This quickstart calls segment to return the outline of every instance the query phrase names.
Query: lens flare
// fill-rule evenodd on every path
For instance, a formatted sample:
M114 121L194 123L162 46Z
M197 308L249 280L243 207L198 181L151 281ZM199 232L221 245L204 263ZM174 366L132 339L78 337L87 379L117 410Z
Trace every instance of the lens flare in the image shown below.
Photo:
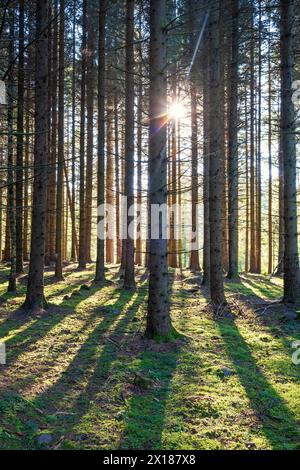
M168 114L170 118L171 119L178 120L184 118L186 113L185 108L183 104L179 102L172 102L169 108Z

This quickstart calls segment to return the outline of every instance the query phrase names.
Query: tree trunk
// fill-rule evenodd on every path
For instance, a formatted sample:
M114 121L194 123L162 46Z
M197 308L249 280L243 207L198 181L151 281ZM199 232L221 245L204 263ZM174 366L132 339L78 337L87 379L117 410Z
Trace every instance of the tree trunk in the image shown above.
M197 221L198 197L198 134L197 111L197 96L196 92L197 88L194 82L191 82L191 127L192 133L191 137L192 153L192 163L191 167L192 175L192 220L192 232L194 235L191 243L195 244L198 239L198 225ZM199 253L198 248L191 250L190 263L190 269L199 273L200 269L199 258Z
M170 141L169 164L169 176L170 181L169 185L170 187L169 204L171 209L170 212L170 230L169 251L169 255L168 259L170 267L177 268L177 245L175 236L176 234L175 230L176 228L176 211L175 211L177 200L177 119L173 119L170 125ZM172 102L177 103L176 82L174 78L172 85ZM175 69L173 69L174 76L175 78Z
M8 202L7 200L10 232L10 261L11 265L10 270L8 286L8 292L16 292L16 240L15 217L14 179L13 139L13 108L14 98L13 94L14 90L13 78L13 74L11 66L14 56L14 12L11 7L9 18L9 63L10 69L8 77L8 100L7 123L8 132L7 151L7 174L8 196Z
M72 223L72 231L71 254L71 260L75 260L78 255L78 246L76 251L77 236L76 231L76 221L75 212L76 198L75 194L76 172L75 162L76 156L76 124L75 120L76 116L76 0L74 0L73 10L72 51L72 145L72 206L70 207Z
M261 272L261 225L262 219L261 215L262 209L261 178L261 157L262 135L262 26L262 21L261 0L259 3L259 27L258 50L258 107L257 111L258 115L257 130L257 183L257 199L256 222L256 272L260 274Z
M30 129L30 121L29 106L30 100L29 96L29 92L27 89L27 94L26 101L27 109L25 127L26 137L25 141L24 156L25 160L24 181L24 215L23 238L23 255L24 261L28 262L29 258L28 247L28 237L29 223L28 225L29 205L29 157L30 149L29 151L30 141L30 135L29 137Z
M298 297L299 277L298 242L297 225L297 199L296 176L296 155L295 124L296 118L292 95L293 91L292 87L294 76L294 61L293 38L292 32L294 15L294 0L280 0L280 7L281 12L280 27L281 35L280 46L281 68L281 133L283 160L284 182L284 280L284 303L295 303Z
M24 0L19 0L19 51L18 74L18 99L17 122L17 136L16 175L16 273L19 274L23 272L23 203L24 205L23 196L23 170L24 126Z
M118 114L119 110L118 105L118 100L119 98L117 93L115 93L114 98L114 118L115 150L115 189L116 193L115 202L116 213L115 211L116 221L116 230L117 260L118 265L121 261L121 250L120 227L120 169L119 140L119 118Z
M271 40L269 37L268 63L268 79L269 83L268 98L268 123L269 127L268 132L268 171L269 175L268 182L268 273L271 274L273 273L273 213L273 186L272 163L272 83L271 60ZM270 29L269 32L270 35Z
M150 206L166 204L167 200L167 170L166 147L167 143L166 132L166 119L167 109L166 96L167 92L166 71L166 32L165 28L166 16L166 0L150 0L150 87L149 94L150 101L149 105L150 123L149 146L149 172ZM149 244L149 291L146 336L152 338L169 339L172 329L169 309L168 282L167 241L162 235L167 228L163 225L167 222L161 219L159 226L161 235L159 239L151 238Z
M112 230L113 218L111 217L112 213L112 209L114 202L114 195L113 191L114 187L114 144L113 139L114 131L113 127L114 115L113 96L110 91L107 100L107 118L106 122L107 126L106 137L107 135L106 142L106 202L107 217L109 218L110 230L108 233L106 240L106 262L110 264L114 263L114 237L111 232Z
M143 104L142 93L142 82L140 77L138 93L138 100L137 123L138 127L137 132L137 217L139 220L137 227L136 255L135 261L138 266L142 266L142 232L141 234L142 226L142 114L143 110L142 108ZM140 73L142 73L141 66L140 68Z
M93 5L89 6L89 11L87 53L87 122L87 135L86 156L87 154L86 163L86 199L85 203L86 207L86 260L91 263L91 248L92 208L93 186L93 147L94 143L93 134L94 95L94 42L95 38L93 20L95 12Z
M278 196L279 200L279 217L278 250L278 263L276 271L276 276L282 276L284 269L284 189L283 162L282 139L282 133L279 133L278 144L279 151L278 152L279 167L278 170L279 176L278 174L279 182L279 192Z
M245 239L245 272L248 273L249 271L249 164L248 151L249 147L248 142L248 134L249 136L248 127L248 110L247 89L247 85L245 88L245 154L246 166L245 170L246 174L246 179L245 183L246 187L246 202L245 206L246 214L246 225L245 232L246 230Z
M30 261L27 292L24 307L27 310L38 310L44 308L46 304L44 294L44 267L45 245L46 214L47 204L47 189L45 183L47 176L47 152L48 130L47 107L45 103L45 96L47 96L48 82L48 30L47 26L48 22L48 0L36 0L36 54L35 58L36 62L35 69L35 138L34 173L33 205Z
M55 277L59 280L63 280L63 274L62 266L63 256L63 232L62 227L63 215L63 182L64 160L64 83L65 76L64 71L64 41L65 19L64 17L65 13L65 0L60 0L60 12L59 19L60 17L59 36L59 88L58 107L59 111L58 116L58 154L57 177L57 191L56 214L56 250L57 258L56 256Z
M219 0L214 3L214 8L211 12L210 29L210 169L209 178L210 182L209 195L210 225L210 261L211 265L210 288L212 302L217 305L225 303L223 280L222 253L222 197L224 197L222 186L222 172L224 155L224 151L222 133L222 122L223 118L222 111L220 104L223 94L222 90L223 84L223 78L221 75L221 44L220 11L221 5Z
M86 121L85 117L86 109L86 61L87 29L87 0L83 0L82 23L82 48L81 52L82 56L81 61L81 99L80 122L80 153L79 157L80 163L80 177L79 212L80 210L79 221L79 269L84 270L86 267L86 223L85 190L85 127Z
M49 101L52 105L51 118L51 146L48 150L49 154L48 182L47 195L47 220L46 243L46 249L45 264L49 265L54 262L56 255L56 176L57 154L57 139L58 123L57 100L58 78L58 21L57 17L58 9L58 1L55 0L53 15L56 18L54 22L52 38L52 57L48 57L49 81L49 85L48 89L50 94ZM48 125L50 125L50 115L49 113L48 121ZM49 31L49 39L51 36L51 31ZM52 63L52 72L51 69L51 61Z
M126 254L124 278L124 288L129 290L135 288L134 257L134 239L133 235L134 215L133 211L134 201L134 112L134 62L134 4L134 0L127 0L126 15L126 56L125 93L125 191L127 198L127 223Z
M3 189L4 183L1 175L0 182L0 262L2 262L2 247L3 239L2 235L3 223ZM3 151L3 146L0 151L0 167L4 166Z
M97 206L104 209L105 197L105 182L104 178L105 160L105 91L106 87L105 76L105 68L106 64L105 57L105 33L106 13L107 1L103 0L100 0L99 11L99 29L98 60L98 161L97 184ZM97 230L98 234L97 239L97 255L95 281L97 282L101 282L105 281L105 269L104 234ZM97 221L98 224L103 224L104 216L104 211L102 214L98 214Z
M204 204L203 213L204 222L203 245L203 278L202 283L205 287L210 284L210 238L209 205L209 193L210 189L209 176L210 172L209 168L210 156L210 120L209 89L209 57L208 55L203 58L203 72L202 76L203 84L203 206ZM209 47L208 35L206 33L205 38L205 49Z
M254 10L251 14L251 30L250 73L251 76L250 81L250 272L255 274L257 270L256 255L256 223L255 200L255 71L254 54L255 56L254 33Z
M239 47L239 0L231 0L232 33L231 34L231 54L230 77L229 106L229 131L228 154L228 181L229 185L228 192L228 215L229 237L229 265L228 278L233 279L238 277L238 80L239 76L238 69Z

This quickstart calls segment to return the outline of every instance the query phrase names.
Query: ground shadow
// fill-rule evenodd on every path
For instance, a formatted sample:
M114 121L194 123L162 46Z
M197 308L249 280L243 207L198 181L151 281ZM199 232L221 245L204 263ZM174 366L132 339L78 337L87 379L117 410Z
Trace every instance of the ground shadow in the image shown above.
M150 378L150 383L145 385L137 383L132 388L132 392L125 415L123 437L120 446L121 449L159 449L163 448L162 438L165 424L166 410L168 400L172 387L172 379L177 367L177 363L183 343L182 341L164 344L159 345L152 341L145 340L144 346L142 351L137 358L138 364L136 371L138 377L143 377ZM169 275L169 291L172 295L176 274L174 270L170 270Z
M125 417L125 428L123 434L123 438L120 447L122 449L148 449L154 450L163 448L163 432L165 424L167 402L172 390L172 379L175 373L182 343L178 342L173 344L159 347L148 342L148 347L142 353L139 358L139 366L137 370L138 376L150 377L155 379L150 389L138 386L134 387L132 396L129 401Z
M55 428L60 433L64 432L67 439L73 442L79 439L76 433L76 426L80 421L82 416L87 413L96 396L104 386L109 376L112 365L119 355L119 343L126 329L135 316L139 306L144 300L147 291L141 287L136 293L122 290L115 291L117 298L112 305L99 307L92 314L95 319L100 317L98 324L90 333L67 368L53 385L48 388L34 400L34 406L47 410L48 414L55 413L58 418L55 424ZM137 296L131 304L134 295Z
M63 301L59 306L50 306L48 310L38 318L36 318L25 313L19 313L21 323L21 327L23 325L22 320L24 318L25 322L34 321L29 326L22 331L16 334L6 341L7 359L7 363L9 367L13 366L19 356L29 349L32 350L35 344L48 334L50 331L67 317L73 315L76 308L79 304L95 294L98 291L104 287L102 286L93 286L90 290L78 292L78 295L67 301ZM3 331L7 334L7 328L4 324L0 325L0 334L4 338ZM9 324L8 328L12 329Z
M225 320L223 319L216 322L223 339L227 355L233 364L240 381L245 390L251 406L260 424L260 429L264 434L270 443L273 449L300 448L300 432L299 425L290 411L285 402L268 381L256 363L253 357L249 346L241 334L237 326L233 320Z

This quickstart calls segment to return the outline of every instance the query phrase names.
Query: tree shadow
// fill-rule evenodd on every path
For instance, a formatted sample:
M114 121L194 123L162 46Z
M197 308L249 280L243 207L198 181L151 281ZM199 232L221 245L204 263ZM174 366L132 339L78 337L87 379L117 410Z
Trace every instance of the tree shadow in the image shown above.
M252 278L254 277L249 278L241 277L241 283L246 289L248 284L248 288L252 293L256 297L261 298L266 298L270 300L281 299L283 292L282 287L275 284L268 280L265 280L261 278ZM261 297L256 293L258 292L263 296ZM270 284L272 288L272 291L270 291Z
M101 314L100 320L80 347L72 361L54 384L46 389L43 393L38 395L34 401L34 406L45 409L50 413L55 413L58 417L55 427L58 434L64 433L68 437L76 440L76 426L84 415L88 412L97 395L104 386L109 377L113 363L120 353L118 343L123 336L128 326L133 320L139 307L147 294L145 288L141 288L135 293L121 290L117 291L118 297L114 303L100 310L93 312L94 319ZM132 303L133 296L136 297Z
M240 381L245 390L251 406L260 424L260 428L270 443L273 449L300 448L300 433L299 424L291 412L283 399L268 381L263 373L257 365L250 348L241 334L237 326L233 320L219 320L217 324L222 337L227 355L233 364Z
M167 403L172 389L172 379L176 371L178 358L180 355L182 345L182 341L178 341L164 344L159 344L145 339L141 353L136 359L138 366L135 371L138 378L142 378L141 383L139 381L131 386L131 393L124 419L124 425L123 438L119 448L123 449L162 449L162 440L165 423ZM176 276L175 270L169 271L169 292L172 294ZM142 384L145 379L146 383Z
M83 291L71 300L62 302L59 306L50 307L44 314L37 318L33 316L22 314L19 315L21 319L25 317L25 323L33 319L33 322L29 326L19 333L16 334L6 341L7 359L8 367L12 367L20 355L21 355L29 349L32 350L35 344L48 334L51 330L66 318L74 314L74 311L79 304L95 294L98 291L104 287L102 286L94 286L88 291ZM2 327L5 331L5 325L0 325L0 333L2 333Z
M163 433L166 418L168 399L172 391L172 380L176 371L178 360L180 354L182 343L178 342L165 345L156 345L149 341L147 341L145 349L139 357L139 366L136 371L139 376L151 377L154 378L153 385L146 389L137 385L133 386L133 393L128 403L124 421L125 428L123 434L123 438L120 447L122 449L141 450L145 449L154 450L163 449Z
M300 331L300 324L295 320L288 320L284 315L286 308L284 305L274 299L274 295L266 294L268 281L266 281L264 286L261 289L260 284L246 278L242 278L241 281L242 286L241 289L244 294L246 289L249 293L245 299L239 299L246 307L250 307L253 311L254 318L256 323L266 329L266 332L278 338L281 343L291 356L292 352L291 345L293 341L299 339ZM282 294L282 289L274 284L272 285L277 287L276 295L278 294L277 300L280 300L280 294ZM256 291L261 291L264 296L265 297L258 296ZM294 335L297 331L298 335ZM269 298L267 300L263 297Z

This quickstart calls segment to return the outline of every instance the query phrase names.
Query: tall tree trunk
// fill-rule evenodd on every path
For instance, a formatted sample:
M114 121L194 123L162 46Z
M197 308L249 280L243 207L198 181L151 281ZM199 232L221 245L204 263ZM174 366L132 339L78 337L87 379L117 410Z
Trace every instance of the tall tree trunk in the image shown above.
M238 277L238 80L239 76L238 69L239 47L239 0L231 0L231 13L232 21L231 44L230 86L229 103L229 131L228 154L228 181L229 185L228 190L228 215L229 237L229 266L228 277L231 279Z
M209 167L210 157L210 121L209 88L209 55L206 55L203 59L203 71L202 75L203 87L203 203L204 207L203 212L204 223L203 244L203 277L202 284L205 286L210 284L210 238L209 205L209 194L210 188L209 177L210 171ZM206 33L205 38L205 49L209 47L208 35Z
M269 83L268 98L268 159L268 220L268 273L272 275L273 269L273 205L273 186L272 163L272 83L271 60L271 38L269 38L268 63L268 79ZM269 35L270 33L270 26L269 28Z
M24 0L19 0L19 50L18 73L18 99L17 122L17 147L16 164L17 168L16 173L16 270L17 274L23 273L23 191L23 165L24 131Z
M5 229L5 242L3 256L3 261L6 262L10 261L11 254L10 253L10 232L9 213L9 206L8 202L9 196L8 198L9 186L7 189L7 200L5 218L6 222Z
M79 158L80 162L80 180L79 209L80 213L79 220L79 269L84 270L86 267L86 223L85 190L85 133L86 121L85 117L86 109L86 57L87 35L87 0L83 0L82 23L82 48L81 52L82 56L81 61L81 99L80 122L80 154Z
M166 147L167 143L166 132L166 119L167 109L166 96L167 92L166 73L166 32L165 28L166 16L166 0L150 0L150 86L149 95L150 101L149 105L150 121L149 148L149 164L150 206L166 204L167 200L167 170ZM158 337L167 339L170 335L172 329L169 309L168 286L167 240L162 236L158 239L151 238L149 244L149 291L146 336L152 338ZM167 229L163 225L166 221L160 220L160 235Z
M137 131L137 217L139 220L137 227L136 255L135 261L138 266L142 266L142 232L141 234L142 226L142 115L143 111L142 107L143 105L142 90L142 82L140 77L138 93L138 100L137 123L138 126ZM140 74L142 73L141 66L140 68Z
M70 209L71 213L72 227L71 257L71 260L75 260L78 255L78 249L76 250L76 239L77 241L76 226L75 208L76 202L76 192L75 188L76 180L76 169L75 165L76 153L76 124L75 120L76 116L76 0L74 0L73 11L72 41L72 205Z
M56 214L56 252L57 254L55 270L55 277L59 280L63 280L62 260L63 262L63 232L62 227L63 215L63 182L64 160L64 83L65 76L64 69L64 42L65 20L64 16L65 14L65 0L60 0L60 12L59 19L60 17L59 34L59 88L58 107L59 111L58 116L58 154L57 177L57 191Z
M220 15L220 47L221 51L220 56L220 74L222 82L221 90L220 103L222 117L221 126L222 131L220 136L221 140L221 145L223 157L221 161L221 181L223 196L221 202L221 211L222 233L222 262L223 270L228 274L229 266L228 239L228 209L227 205L228 197L228 181L227 177L228 173L227 148L227 142L226 144L228 122L226 102L226 96L225 92L227 87L226 78L227 73L228 55L229 48L227 41L225 26L226 17L224 8L221 8Z
M250 56L250 76L251 74L250 83L250 272L254 274L257 270L256 255L256 223L255 200L255 68L254 57L255 53L254 32L254 11L251 12L251 33Z
M294 15L294 0L280 0L280 7L281 16L280 21L280 29L281 35L280 46L281 68L281 128L284 176L284 233L285 237L284 254L284 303L295 303L298 297L299 281L298 235L297 232L297 199L296 176L296 156L295 123L296 118L292 95L293 91L292 87L294 76L294 61L293 38L292 32Z
M261 215L262 205L261 182L261 156L262 134L262 26L262 9L261 0L259 2L259 27L258 50L258 107L257 111L258 115L257 130L258 128L257 135L257 199L256 222L256 238L257 236L256 245L256 272L261 274L261 225L262 219Z
M47 176L47 152L48 130L47 125L48 121L47 117L48 111L45 102L48 86L48 6L48 0L36 0L36 53L35 58L36 62L35 69L35 143L34 176L33 204L30 261L26 299L23 307L27 310L35 310L43 308L46 304L44 294L44 266L45 244L46 215L47 203L47 189L45 183Z
M97 184L97 206L102 208L104 211L105 198L105 182L104 178L105 160L105 92L106 88L105 73L105 68L106 64L105 57L105 31L107 0L100 0L99 11L99 33L98 56L98 161ZM97 255L95 281L97 282L101 282L105 281L105 270L104 233L101 234L98 228L97 245ZM102 214L98 214L97 221L99 228L99 224L103 224L104 216L104 212Z
M217 305L223 304L225 301L223 281L222 256L222 197L224 197L222 186L222 173L224 154L222 123L223 119L222 110L220 104L223 94L222 90L223 84L223 78L221 75L221 37L222 31L220 13L221 4L219 0L214 3L214 8L211 12L210 29L210 172L209 176L210 182L209 200L210 216L210 260L211 266L210 289L212 302Z
M245 232L246 230L245 239L245 272L248 273L249 271L249 154L248 149L249 151L248 138L249 134L248 129L248 110L247 89L247 85L245 88L245 154L246 166L245 170L246 174L246 179L245 183L246 187L246 208L245 206L246 214L246 227Z
M91 247L92 207L93 185L93 147L94 143L93 132L94 97L94 42L95 38L93 21L93 17L95 12L94 7L90 4L89 11L87 53L87 99L87 131L86 154L87 155L86 162L86 199L85 203L86 207L86 258L88 262L91 262Z
M48 89L50 95L48 99L52 106L51 115L51 139L49 134L51 145L48 149L49 155L49 159L47 197L47 220L46 243L46 249L45 264L48 265L54 261L56 257L56 185L57 145L58 119L57 105L58 77L58 21L57 17L58 11L58 1L55 0L53 15L55 19L53 28L52 39L52 57L48 57L49 83ZM50 125L50 106L49 108L48 125ZM51 37L51 29L49 32L49 40ZM52 72L51 69L51 61L52 63Z
M23 255L24 261L28 262L29 258L28 247L28 234L29 226L28 222L29 208L29 170L30 138L29 134L30 132L30 121L29 106L30 100L29 91L27 90L26 102L27 108L25 127L26 136L25 140L24 157L25 168L24 173L24 208L23 242Z
M198 243L198 230L197 215L199 191L198 190L198 130L197 107L197 85L196 80L197 72L194 64L190 77L191 116L191 171L192 203L192 233L197 235L193 235L191 242L193 244ZM189 0L189 19L190 39L189 37L190 45L190 53L192 58L194 52L196 43L195 40L195 24L194 19L195 13L193 10L191 0ZM198 246L197 248L191 250L190 259L190 269L194 271L200 271L199 255Z
M117 260L118 265L121 261L121 250L120 227L120 169L119 140L119 118L118 114L119 110L118 105L118 100L119 98L117 92L115 92L114 99L114 130L115 152L115 191L116 195L115 200L115 206L116 210L115 214L116 218L116 228Z
M177 256L176 229L176 215L177 193L177 119L173 119L170 125L170 137L169 142L170 146L169 159L169 177L170 181L169 186L170 186L169 205L171 207L170 220L170 229L169 252L169 266L173 268L177 268ZM172 85L172 101L176 104L177 100L176 82L174 78ZM175 78L175 73L176 67L173 71Z
M0 179L0 262L2 262L2 247L3 239L2 235L3 223L3 189L4 183L2 177ZM3 146L0 150L0 167L4 166L3 151Z
M7 174L8 196L8 202L7 200L10 232L10 261L11 265L10 270L8 286L8 292L16 292L16 240L15 217L14 179L13 139L13 108L14 98L13 94L14 90L12 66L14 55L14 12L11 7L9 14L9 64L10 70L8 76L8 100L7 123L8 132L7 151Z
M125 187L127 199L127 223L126 254L124 278L124 289L131 289L135 288L134 257L134 245L133 232L132 228L134 223L134 215L133 211L134 201L134 91L134 44L134 0L127 0L126 15L126 56L125 99Z
M180 120L178 120L177 127L177 138L178 160L178 216L177 214L178 220L178 235L179 233L178 242L178 266L180 271L182 275L183 263L183 251L182 234L183 230L182 223L183 223L182 216L182 181L181 174L182 170L181 157L181 127Z
M279 150L278 154L279 164L279 196L278 194L279 200L279 224L278 245L278 265L276 271L276 276L282 276L284 269L284 181L283 158L282 133L280 133L278 141L278 146Z
M114 186L114 144L113 139L114 131L113 127L114 117L113 95L110 91L107 100L107 118L106 122L107 126L106 137L106 182L106 202L107 214L109 221L110 227L106 241L106 262L110 264L114 263L114 237L111 232L112 232L113 217L111 217L112 213L112 209L114 202L114 194L113 190Z
M194 235L191 241L194 244L198 241L198 225L197 221L198 197L198 133L197 110L197 88L195 83L192 77L191 86L191 126L192 163L191 169L192 173L192 232ZM198 247L191 250L190 263L190 269L194 271L200 271L199 254Z

